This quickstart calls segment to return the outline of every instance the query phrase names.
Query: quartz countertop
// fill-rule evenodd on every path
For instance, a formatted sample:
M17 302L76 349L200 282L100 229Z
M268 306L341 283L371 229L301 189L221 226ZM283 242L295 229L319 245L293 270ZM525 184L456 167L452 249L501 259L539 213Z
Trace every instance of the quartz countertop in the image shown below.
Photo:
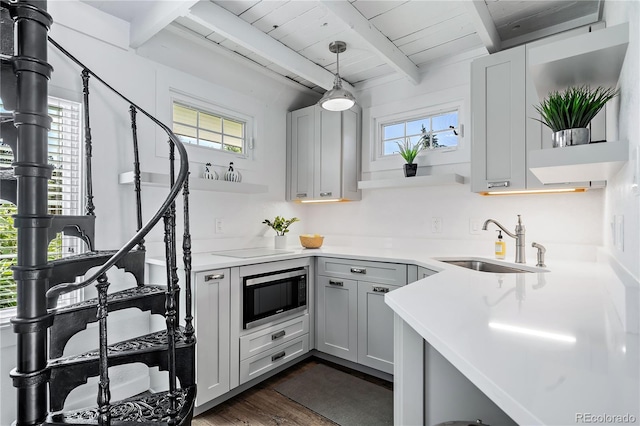
M440 262L437 247L415 250L350 247L324 247L320 249L287 248L287 253L246 259L200 253L193 254L193 272L312 256L346 257L356 259L414 264L439 272L389 293L384 300L397 314L517 423L521 425L566 425L592 422L637 424L640 420L640 349L638 331L639 291L636 282L623 282L607 262L573 261L547 261L546 272L500 274L474 271ZM150 258L150 264L164 264L164 260ZM517 267L512 262L495 261ZM529 263L528 269L539 271Z

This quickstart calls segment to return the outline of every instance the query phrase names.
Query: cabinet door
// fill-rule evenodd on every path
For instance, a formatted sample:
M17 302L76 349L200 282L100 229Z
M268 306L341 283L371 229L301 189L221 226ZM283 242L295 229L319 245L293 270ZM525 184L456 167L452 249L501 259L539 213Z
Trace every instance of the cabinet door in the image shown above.
M314 167L313 167L316 131L315 130L315 106L312 106L291 112L288 116L290 133L289 138L288 155L289 165L289 191L288 198L291 200L299 200L310 199L314 197L314 190L313 186L314 174Z
M384 301L384 295L388 292L401 287L400 286L386 285L368 282L358 281L358 363L389 373L393 374L394 317L392 309Z
M319 276L316 281L317 297L317 312L316 335L317 343L316 348L320 351L357 363L357 322L358 290L357 281L331 277Z
M196 380L198 389L195 406L199 406L229 391L230 387L230 280L228 269L209 271L196 274L195 298L195 310L194 315L197 341L196 352Z
M471 177L471 188L473 192L495 191L525 188L526 183L525 158L525 62L525 46L518 47L477 59L472 64L471 81L472 132Z
M342 112L327 111L317 106L316 111L316 123L320 124L317 128L319 133L315 136L317 141L315 152L314 197L318 199L324 199L339 198L342 196L341 189L342 171Z
M418 267L418 279L422 279L435 274L438 272L425 268L426 267Z

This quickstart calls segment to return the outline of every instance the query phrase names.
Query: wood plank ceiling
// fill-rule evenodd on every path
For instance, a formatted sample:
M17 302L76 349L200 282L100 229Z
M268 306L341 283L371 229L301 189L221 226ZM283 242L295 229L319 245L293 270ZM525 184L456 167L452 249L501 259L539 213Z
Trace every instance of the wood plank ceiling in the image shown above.
M175 0L171 2L134 0L82 0L90 5L132 23L131 45L137 47L168 24L196 35L251 60L272 71L320 93L332 86L332 76L336 71L336 57L327 47L332 41L341 40L347 42L347 51L340 55L340 74L348 86L354 85L397 73L415 83L419 82L419 72L443 59L483 47L492 52L550 34L599 20L603 0L448 0L440 1L408 0L321 0L317 1L293 0Z

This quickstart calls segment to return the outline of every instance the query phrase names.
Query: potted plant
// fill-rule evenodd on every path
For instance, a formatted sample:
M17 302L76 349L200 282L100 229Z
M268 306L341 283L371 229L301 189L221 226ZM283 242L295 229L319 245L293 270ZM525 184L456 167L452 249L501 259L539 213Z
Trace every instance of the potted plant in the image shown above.
M538 105L534 107L541 114L541 119L533 118L553 130L553 147L559 147L590 143L590 131L587 126L609 100L618 95L618 91L611 88L596 87L593 91L588 85L578 87L570 87L561 92L554 91Z
M289 232L288 226L300 220L296 217L290 219L286 219L280 216L276 216L274 220L265 219L262 223L267 225L276 231L275 244L275 249L281 249L286 247L286 238L285 234Z
M422 140L415 144L411 143L411 141L407 138L403 143L397 142L399 148L399 152L402 157L407 163L403 165L405 177L412 177L416 175L417 169L417 165L413 162L418 154L422 149L423 145Z

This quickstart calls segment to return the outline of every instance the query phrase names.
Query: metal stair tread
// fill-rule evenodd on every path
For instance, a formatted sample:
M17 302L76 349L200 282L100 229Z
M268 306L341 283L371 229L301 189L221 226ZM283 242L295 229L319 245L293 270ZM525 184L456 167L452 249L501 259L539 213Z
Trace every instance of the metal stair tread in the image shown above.
M62 258L49 261L49 264L55 267L56 265L61 264L65 264L78 261L86 260L103 257L108 258L115 254L118 250L94 250L68 256Z
M107 346L108 358L119 357L128 357L137 354L166 350L168 348L167 329L140 336ZM91 362L97 362L99 359L99 350L97 349L81 354L68 356L50 360L48 364L48 368L63 368L70 365L75 364ZM185 347L194 344L185 342L184 327L177 327L175 339L176 348Z
M169 418L166 414L169 402L169 391L154 393L148 392L110 404L111 422L112 426L139 425L162 425L169 424ZM46 423L51 425L74 424L98 425L98 408L90 408L88 409L54 413L50 415ZM176 389L176 400L178 416L180 420L190 417L190 411L195 400L196 386ZM179 424L184 424L179 420Z
M157 285L145 285L141 286L138 286L112 293L107 296L107 303L122 302L157 294L164 294L166 291L166 287ZM97 297L83 301L51 310L55 314L60 314L82 309L93 307L97 307L98 301Z

